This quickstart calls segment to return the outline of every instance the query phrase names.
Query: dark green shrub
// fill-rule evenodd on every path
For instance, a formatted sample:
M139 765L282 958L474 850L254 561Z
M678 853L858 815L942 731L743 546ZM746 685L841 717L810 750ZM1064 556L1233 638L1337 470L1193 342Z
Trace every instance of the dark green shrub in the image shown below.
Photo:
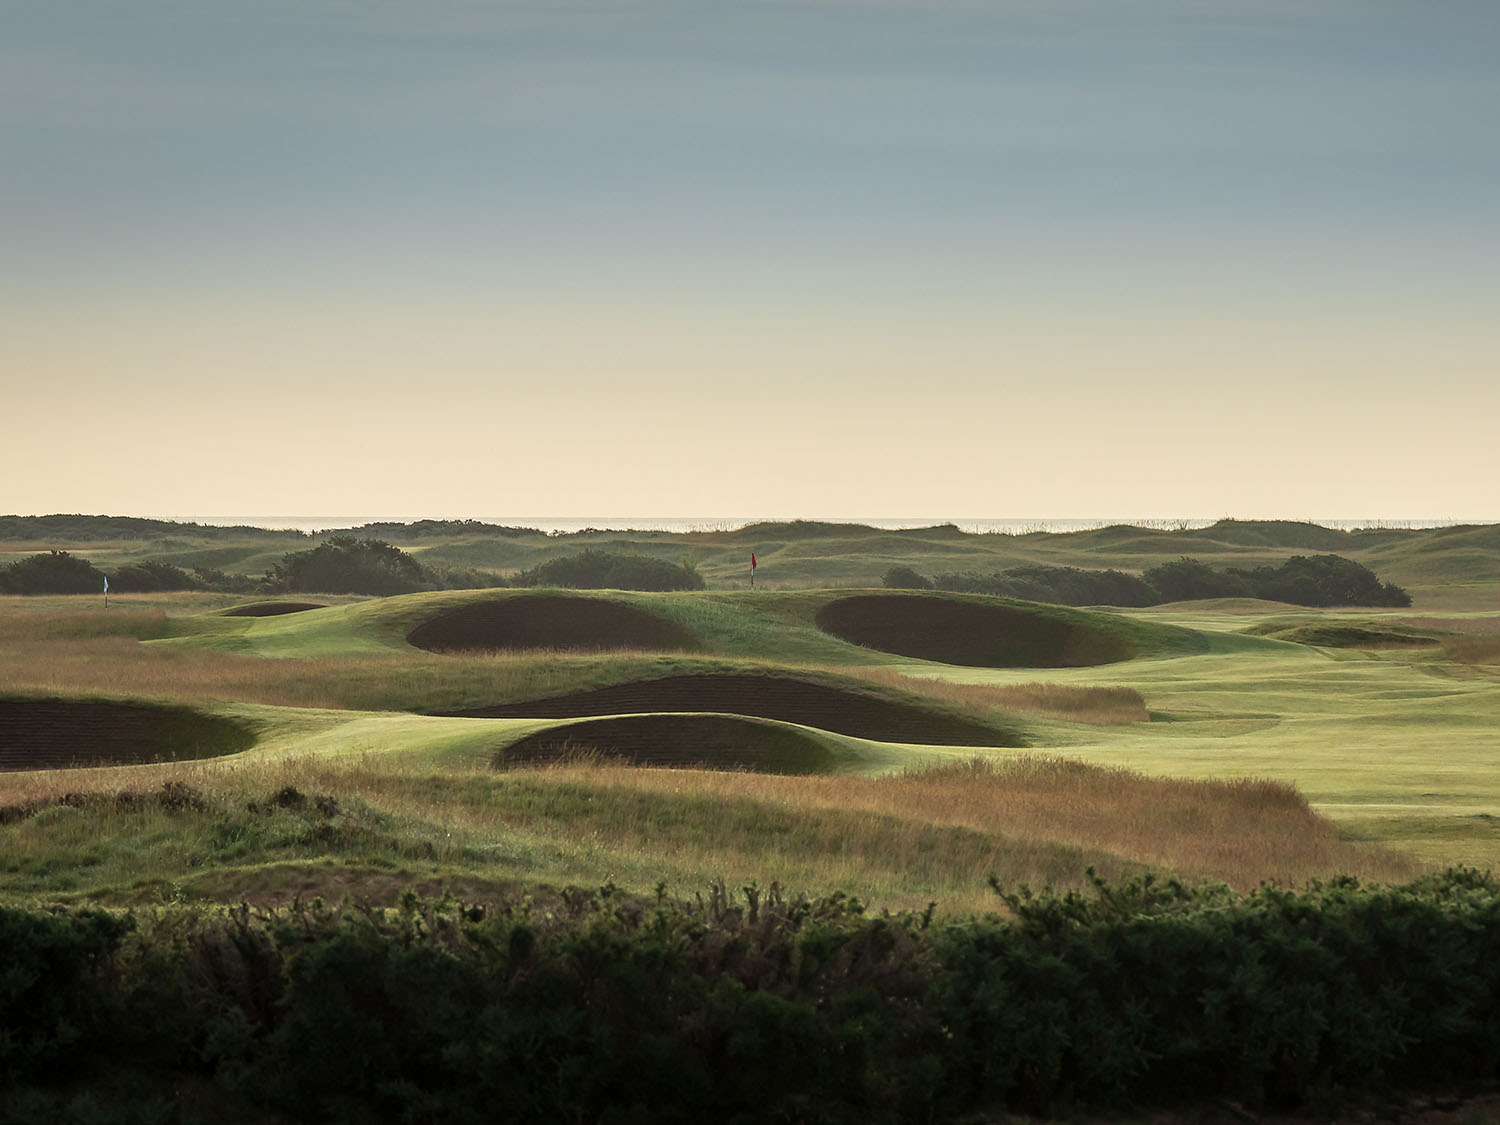
M1258 597L1307 606L1378 606L1405 607L1411 604L1410 594L1392 583L1384 583L1369 569L1349 559L1330 554L1311 556L1294 556L1278 567L1262 566L1249 571L1239 570L1231 572L1241 577L1254 588Z
M1011 915L933 925L929 914L870 918L840 895L818 901L716 886L696 901L628 899L611 887L484 909L408 896L399 909L173 912L151 917L138 929L99 911L0 913L0 1088L30 1091L0 1107L48 1106L136 1082L142 1107L189 1075L213 1086L220 1106L292 1120L898 1122L1020 1112L1051 1116L1193 1106L1232 1098L1250 1107L1325 1112L1370 1095L1446 1091L1500 1078L1500 887L1490 875L1458 869L1399 888L1363 887L1348 877L1296 891L1264 886L1249 895L1146 878L1080 893L1000 892ZM97 1076L80 1059L116 1068Z
M59 594L102 593L105 575L86 560L63 551L52 550L49 554L37 554L17 561L0 571L0 592L19 594Z
M890 569L884 574L882 581L884 588L895 589L915 589L924 590L933 588L933 582L910 567L904 566L898 566Z
M1155 604L1161 600L1155 588L1141 578L1115 570L1086 570L1081 568L1048 566L1038 564L1016 567L990 574L966 573L939 574L933 582L937 589L953 592L978 593L1060 605L1105 605L1142 606Z
M1141 576L1157 590L1163 602L1169 602L1226 597L1256 597L1253 587L1245 579L1237 574L1219 571L1197 560L1183 556L1174 562L1165 563L1145 570Z
M264 585L268 591L278 593L308 593L388 595L412 592L432 585L428 575L421 565L403 551L385 542L348 536L335 536L313 549L287 554L267 572Z
M69 1071L78 1053L95 1046L102 1030L120 1018L105 972L132 923L101 910L47 913L0 907L0 1089L11 1082L30 1081Z
M613 554L590 549L576 554L551 559L517 575L512 582L516 586L549 586L580 589L614 589L652 591L693 590L705 588L704 580L691 562L676 564L637 554Z
M111 591L134 593L201 589L204 584L177 566L158 561L148 561L121 567L110 578Z
M249 575L239 574L230 574L216 568L205 566L193 566L192 571L194 579L202 588L222 592L249 593L255 590L261 585L260 581Z

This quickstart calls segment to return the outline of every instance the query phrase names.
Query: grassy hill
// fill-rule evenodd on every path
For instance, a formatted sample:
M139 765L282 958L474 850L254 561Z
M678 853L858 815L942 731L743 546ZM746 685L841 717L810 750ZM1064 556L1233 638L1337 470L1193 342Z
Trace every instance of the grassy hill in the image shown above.
M1379 528L1347 531L1296 521L1223 520L1206 528L1176 529L1121 525L1064 533L972 534L950 525L896 531L815 521L763 523L727 531L687 532L596 530L559 534L461 521L424 521L408 525L380 524L346 531L395 543L427 566L512 574L584 549L641 554L675 564L690 557L711 587L726 589L748 586L750 552L758 557L757 584L773 589L874 587L893 566L909 566L923 573L990 572L1027 564L1138 571L1188 555L1218 566L1249 567L1282 562L1294 554L1333 553L1348 557L1412 591L1419 606L1441 610L1500 606L1500 527L1491 525L1422 529ZM321 537L251 528L220 528L103 516L29 517L0 517L0 559L55 548L66 549L107 566L158 560L182 567L206 566L258 578L287 552L305 549Z

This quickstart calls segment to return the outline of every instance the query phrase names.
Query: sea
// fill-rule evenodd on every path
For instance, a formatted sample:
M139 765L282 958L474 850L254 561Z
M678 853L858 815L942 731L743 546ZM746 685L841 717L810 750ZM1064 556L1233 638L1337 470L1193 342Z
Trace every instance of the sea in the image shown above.
M684 532L731 531L755 523L801 520L858 525L895 530L951 524L968 533L1025 534L1037 532L1068 532L1120 525L1136 526L1154 530L1187 530L1209 526L1226 517L1150 518L1121 516L1085 518L1028 517L982 518L944 516L876 517L785 515L672 517L605 515L579 516L497 515L451 516L373 514L355 515L174 514L151 517L218 526L244 526L302 531L308 533L355 528L372 523L413 523L426 518L473 519L486 523L564 534L591 529ZM1432 528L1497 521L1450 518L1340 518L1284 517L1339 530Z

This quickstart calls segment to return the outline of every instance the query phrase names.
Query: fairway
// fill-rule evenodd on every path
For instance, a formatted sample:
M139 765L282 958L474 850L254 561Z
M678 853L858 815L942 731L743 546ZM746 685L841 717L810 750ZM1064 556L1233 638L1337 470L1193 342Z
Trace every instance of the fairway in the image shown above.
M1352 838L1382 840L1430 863L1500 866L1500 668L1451 662L1440 649L1399 647L1362 650L1284 644L1272 649L1136 661L1121 666L1052 673L1060 680L1128 685L1142 692L1153 715L1150 723L1104 729L1050 725L1042 737L1071 757L1158 774L1195 778L1272 777L1290 782ZM912 669L910 673L966 683L1007 683L1026 677L1015 671ZM1194 627L1230 632L1254 627L1255 616L1197 610L1188 619ZM1445 621L1453 629L1500 631L1500 615L1480 614ZM1137 617L1185 622L1183 611L1136 612Z

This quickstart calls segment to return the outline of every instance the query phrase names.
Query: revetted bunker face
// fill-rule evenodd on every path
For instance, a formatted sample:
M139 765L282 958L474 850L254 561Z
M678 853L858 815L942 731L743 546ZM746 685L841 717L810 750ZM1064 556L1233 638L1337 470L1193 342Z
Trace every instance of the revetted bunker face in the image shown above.
M550 649L566 649L590 651L628 649L663 650L692 650L700 647L695 637L680 626L627 604L596 598L561 596L527 596L472 604L444 613L417 626L407 636L408 643L425 650L442 652Z
M242 617L268 617L300 612L325 607L322 603L288 602L267 602L235 607L222 611L221 616Z
M667 715L614 717L573 723L534 734L496 754L492 764L498 768L560 760L579 755L595 755L643 766L674 768L704 768L798 775L828 772L835 762L833 752L813 738L792 730L729 715Z
M1020 746L1017 736L960 716L862 692L785 676L741 674L696 674L642 680L550 698L442 713L467 717L521 717L566 718L651 712L716 712L778 720L879 741L962 746Z
M1130 658L1135 653L1127 641L1101 629L1063 619L1042 611L1033 611L1007 606L955 601L931 595L855 595L828 603L815 615L818 628L851 643L890 653L956 665L982 667L1076 667L1103 664Z
M76 700L9 700L0 700L0 771L75 768L203 759L248 749L256 741L251 733L233 722L186 708Z

